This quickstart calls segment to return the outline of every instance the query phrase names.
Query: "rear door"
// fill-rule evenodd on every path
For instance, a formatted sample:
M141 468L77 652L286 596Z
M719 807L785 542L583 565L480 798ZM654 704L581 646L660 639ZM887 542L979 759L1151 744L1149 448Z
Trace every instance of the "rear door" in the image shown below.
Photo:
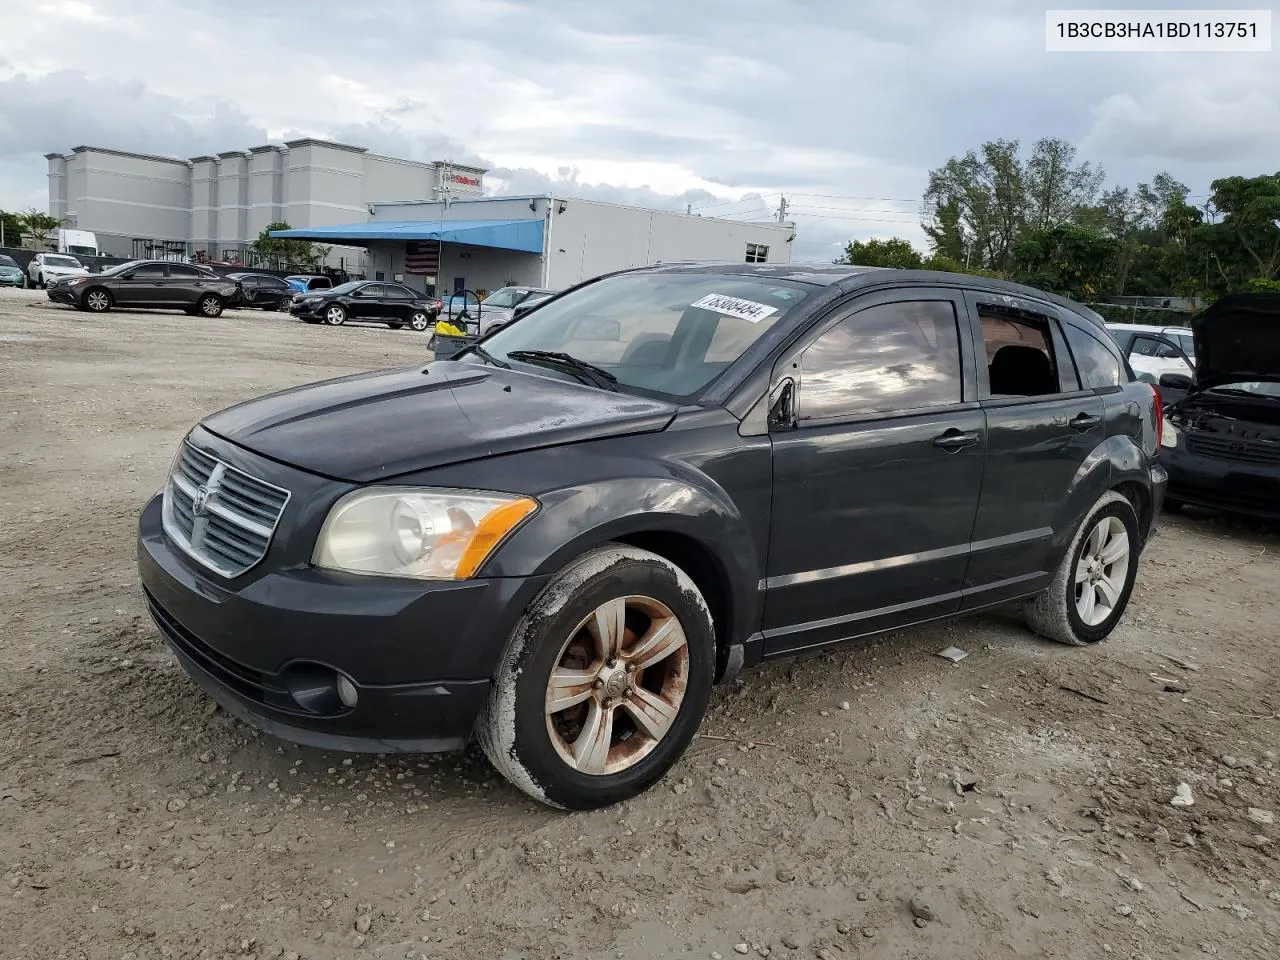
M1049 304L971 290L965 294L977 346L979 392L987 423L987 465L973 533L973 549L965 579L965 610L1024 594L1049 577L1055 534L1076 515L1069 504L1083 466L1106 436L1103 396L1081 385L1058 310ZM1120 369L1116 361L1113 390L1120 391Z
M385 294L384 301L386 312L386 318L391 322L408 323L410 316L416 308L417 296L412 290L399 284L382 284Z
M168 277L161 283L162 298L166 305L188 307L194 305L203 289L210 279L206 273L191 265L171 262L168 266Z
M349 316L354 319L382 321L388 319L390 312L389 303L385 285L377 283L370 283L358 289L350 299Z
M977 401L975 373L965 303L957 290L906 288L860 296L820 320L774 367L774 390L793 391L795 417L771 427L774 481L764 618L765 654L777 654L957 611L981 486L986 448L983 413Z
M126 275L111 280L110 287L115 303L121 306L132 306L151 307L161 305L164 301L165 291L164 287L167 277L166 263L142 263Z

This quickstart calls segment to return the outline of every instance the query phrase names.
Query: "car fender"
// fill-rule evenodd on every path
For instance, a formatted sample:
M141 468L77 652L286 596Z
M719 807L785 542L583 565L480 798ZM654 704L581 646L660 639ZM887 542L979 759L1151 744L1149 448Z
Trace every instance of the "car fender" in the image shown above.
M681 545L696 547L700 556L709 562L723 600L720 645L741 643L758 622L760 601L759 580L762 566L747 523L729 498L712 483L696 484L683 477L630 476L606 479L540 494L540 509L515 531L478 572L481 577L522 577L553 574L590 549L610 541L623 540L644 544L648 538L675 538Z
M1113 435L1104 439L1084 458L1062 499L1055 517L1052 545L1052 557L1059 558L1070 542L1077 526L1092 506L1106 491L1124 484L1136 484L1148 499L1146 503L1133 504L1142 522L1145 518L1144 511L1149 510L1151 481L1148 458L1133 438L1127 435Z

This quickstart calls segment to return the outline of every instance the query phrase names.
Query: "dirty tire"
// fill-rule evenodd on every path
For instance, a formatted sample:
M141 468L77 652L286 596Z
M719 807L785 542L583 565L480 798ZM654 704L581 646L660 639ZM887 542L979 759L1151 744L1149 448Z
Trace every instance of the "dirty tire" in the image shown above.
M690 578L671 562L656 554L619 544L609 544L584 554L560 571L526 609L506 646L477 726L478 739L491 764L514 785L542 803L562 809L583 810L608 806L638 795L662 777L681 756L695 734L706 709L713 681L715 654L714 626L704 598ZM546 700L548 680L577 624L608 600L638 595L657 599L675 615L688 641L688 676L683 698L668 730L642 758L618 773L586 774L572 767L555 748L547 725Z
M1137 516L1130 502L1113 489L1102 495L1089 510L1076 529L1048 587L1024 605L1024 616L1029 627L1042 637L1071 645L1089 645L1105 639L1113 630L1123 615L1134 585L1140 556L1140 539ZM1109 616L1099 624L1090 627L1081 617L1076 604L1074 574L1089 534L1104 517L1114 517L1122 523L1129 539L1129 554L1123 588Z

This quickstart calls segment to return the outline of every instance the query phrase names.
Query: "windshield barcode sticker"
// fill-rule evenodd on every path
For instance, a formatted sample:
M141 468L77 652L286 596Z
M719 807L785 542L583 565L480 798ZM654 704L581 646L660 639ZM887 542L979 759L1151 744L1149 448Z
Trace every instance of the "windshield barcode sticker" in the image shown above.
M746 320L753 323L759 322L777 311L777 307L748 300L717 294L711 294L690 305L693 307L706 309Z

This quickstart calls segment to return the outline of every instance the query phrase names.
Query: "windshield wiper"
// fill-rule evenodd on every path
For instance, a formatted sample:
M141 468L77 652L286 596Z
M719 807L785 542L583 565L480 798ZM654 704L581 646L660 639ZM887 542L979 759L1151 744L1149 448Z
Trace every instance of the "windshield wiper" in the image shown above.
M488 364L502 368L509 369L510 365L504 361L495 357L478 344L474 344L469 348L472 353L479 357Z
M517 350L508 352L507 356L515 360L567 370L577 375L580 380L605 389L616 391L617 377L606 370L562 352L539 350Z

